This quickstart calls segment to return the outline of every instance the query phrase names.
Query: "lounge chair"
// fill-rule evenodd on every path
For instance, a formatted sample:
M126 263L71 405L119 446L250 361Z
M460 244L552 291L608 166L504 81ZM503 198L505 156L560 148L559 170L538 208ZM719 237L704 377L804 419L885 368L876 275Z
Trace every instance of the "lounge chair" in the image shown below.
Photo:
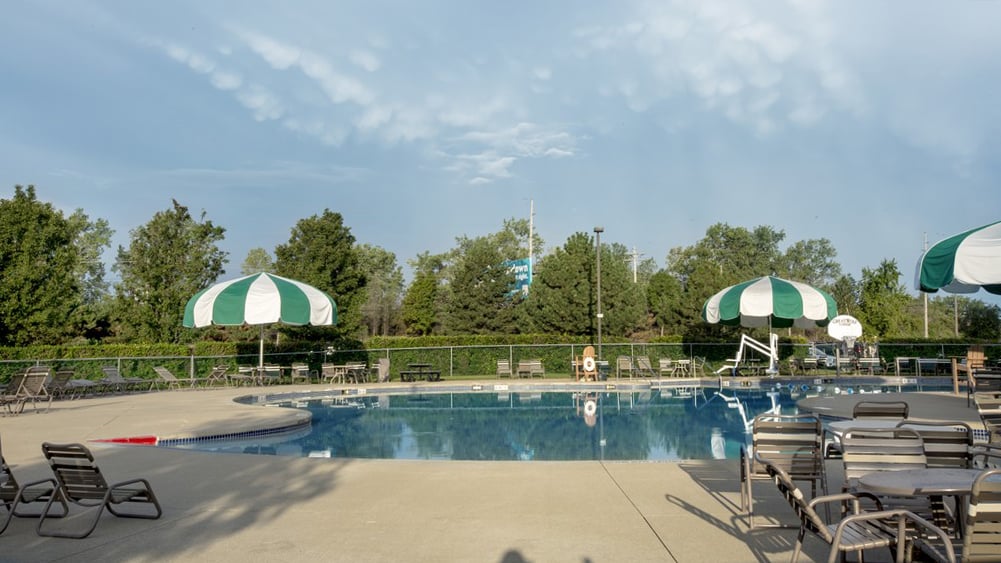
M194 387L197 381L197 378L178 378L164 366L155 366L153 369L160 379L162 384L166 385L170 389L180 389L182 384L188 387Z
M206 376L203 381L205 385L211 386L217 383L221 383L223 385L227 385L227 373L229 369L227 365L219 365L212 368L212 369Z
M20 400L20 392L25 377L25 373L14 373L0 396L0 402L5 408L8 414L18 414L23 411L24 402Z
M141 378L126 378L122 376L118 368L114 366L103 366L102 369L106 377L100 382L109 389L115 389L120 391L145 390L152 390L156 382L153 380L148 380Z
M55 372L46 384L46 390L53 399L58 398L62 399L69 393L74 392L69 383L74 377L74 372L69 370L61 370Z
M80 444L55 444L44 442L41 448L54 474L57 485L56 493L50 496L38 521L37 528L38 535L79 539L89 536L96 527L105 508L116 517L158 519L162 514L162 509L147 480L141 478L115 483L109 485L95 462L90 450ZM49 529L44 526L50 517L49 510L55 501L65 504L71 503L94 513L92 520L83 532L72 532L60 529ZM152 509L121 511L121 505L152 505Z
M2 447L0 447L0 501L7 511L7 515L0 526L0 533L6 530L13 516L24 517L39 517L41 513L29 513L17 512L20 505L38 502L48 502L50 497L55 491L57 486L55 480L50 478L24 484L20 484L15 477L2 454ZM65 501L61 501L63 513L53 515L52 517L65 516L68 512L68 506Z
M27 402L31 401L33 409L37 411L37 403L41 401L46 403L46 412L51 405L52 397L48 392L46 388L46 383L50 376L50 371L48 367L40 366L32 366L27 369L19 388L15 393L14 400L17 405L16 409L18 413L22 412Z

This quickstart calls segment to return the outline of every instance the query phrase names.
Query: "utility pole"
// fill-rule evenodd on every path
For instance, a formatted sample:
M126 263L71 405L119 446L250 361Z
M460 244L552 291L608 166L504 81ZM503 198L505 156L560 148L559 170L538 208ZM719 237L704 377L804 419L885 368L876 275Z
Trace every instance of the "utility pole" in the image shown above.
M922 292L923 298L923 305L924 327L924 338L927 339L929 335L928 318L928 295L926 292ZM927 232L925 232L924 235L923 252L926 252L928 248L927 236Z
M632 252L628 256L632 263L633 277L634 284L638 282L638 258L644 255L643 253L639 253L634 245Z
M596 281L597 279L596 294L597 310L596 314L597 322L597 354L599 361L602 357L602 353L601 349L602 343L602 321L603 315L601 311L601 250L600 235L604 229L600 225L593 228L596 235Z
M534 199L530 199L529 235L528 239L529 253L529 278L527 279L531 285L534 268L534 254L533 250L534 236Z

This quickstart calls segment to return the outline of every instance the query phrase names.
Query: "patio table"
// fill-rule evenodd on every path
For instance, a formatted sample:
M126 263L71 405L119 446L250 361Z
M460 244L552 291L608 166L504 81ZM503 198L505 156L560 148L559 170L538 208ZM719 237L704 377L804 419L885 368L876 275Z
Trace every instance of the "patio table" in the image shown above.
M917 497L921 496L934 497L952 496L955 500L957 532L959 537L962 537L962 527L967 515L967 504L963 497L970 496L973 484L982 471L978 469L948 468L926 468L920 469L882 471L865 474L859 478L858 485L860 489L879 495L906 497Z

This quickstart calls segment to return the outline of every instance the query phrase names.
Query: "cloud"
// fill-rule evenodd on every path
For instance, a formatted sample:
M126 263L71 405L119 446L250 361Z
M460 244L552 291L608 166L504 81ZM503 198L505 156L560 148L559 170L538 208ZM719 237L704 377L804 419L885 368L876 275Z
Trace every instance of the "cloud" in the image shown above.
M258 85L254 85L237 92L236 97L244 106L252 111L255 120L262 121L277 119L283 116L285 112L283 105L278 97L266 89Z
M358 49L353 49L349 54L349 60L357 66L369 72L373 72L379 69L381 65L379 58L373 53L369 51Z
M221 90L235 90L241 87L243 83L242 79L239 74L228 72L218 71L211 74L211 81L213 86Z
M260 56L269 64L274 68L278 70L286 70L299 61L302 52L297 48L281 43L269 37L249 31L237 31L238 34L252 50Z

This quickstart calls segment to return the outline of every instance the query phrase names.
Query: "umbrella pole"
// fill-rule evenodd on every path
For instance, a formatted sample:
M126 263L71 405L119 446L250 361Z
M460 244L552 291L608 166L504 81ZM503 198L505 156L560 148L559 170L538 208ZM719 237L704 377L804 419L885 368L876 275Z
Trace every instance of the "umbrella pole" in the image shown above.
M261 325L260 331L259 352L259 369L263 370L264 343L264 325Z

